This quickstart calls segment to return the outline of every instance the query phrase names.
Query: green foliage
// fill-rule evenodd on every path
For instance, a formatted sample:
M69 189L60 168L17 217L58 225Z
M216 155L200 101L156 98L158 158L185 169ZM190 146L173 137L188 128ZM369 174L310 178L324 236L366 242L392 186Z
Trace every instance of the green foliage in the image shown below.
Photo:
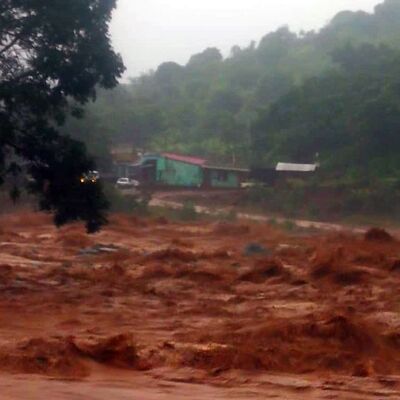
M205 215L197 212L195 208L194 203L190 201L185 201L182 208L157 207L152 207L148 210L153 216L158 217L163 217L173 221L184 222L193 222L205 218Z
M192 221L197 220L199 216L195 208L194 202L186 201L183 205L182 209L179 210L179 219L180 219L184 221Z
M400 166L400 52L400 3L396 0L386 0L371 13L342 11L319 32L292 33L286 26L264 36L259 43L253 42L247 47L234 46L229 57L224 59L218 49L210 48L193 56L185 66L170 62L161 64L157 69L109 92L100 90L97 102L88 107L85 121L68 120L65 131L86 142L101 166L109 164L109 147L122 144L147 151L168 151L200 155L218 164L257 165L270 167L279 161L313 163L317 158L321 165L320 174L305 186L295 180L279 190L261 187L250 190L247 199L250 204L261 204L267 211L284 213L291 216L302 214L316 219L324 214L324 210L307 201L309 194L322 188L342 195L325 206L333 213L373 212L380 206L397 213L398 189L387 189L378 183L397 179Z
M277 218L271 218L268 220L268 224L274 227L277 227L279 224L277 220L275 219Z
M147 215L149 212L149 204L151 200L151 193L145 191L141 191L134 194L126 194L117 189L112 185L108 185L105 187L105 191L107 198L110 202L110 210L114 212L132 214L140 216Z
M245 201L250 206L261 206L266 212L273 213L278 212L293 217L299 215L305 206L305 191L303 187L298 187L291 185L286 187L280 188L265 187L261 186L252 188L248 190Z
M69 136L60 134L58 129L65 121L67 115L82 116L81 106L96 96L95 87L111 88L115 86L124 69L121 58L113 52L108 33L108 29L115 0L51 0L2 0L0 4L0 174L4 180L9 170L8 165L13 162L21 165L21 172L29 173L35 181L29 188L38 196L41 209L54 212L57 226L73 220L85 220L89 232L97 231L106 220L105 211L108 205L100 184L80 185L80 176L94 167L94 162L88 155L84 146Z
M215 214L216 219L220 221L233 222L237 221L238 219L238 215L236 210L232 209L231 210L217 213L218 214Z
M342 205L342 210L345 215L375 215L390 216L398 218L400 215L400 190L392 185L388 185L382 182L369 188L355 189L351 190L349 194L345 196Z
M311 203L308 207L307 213L308 211L308 217L311 219L320 219L321 217L321 211L318 205Z
M291 232L295 230L297 226L296 225L293 221L289 220L285 220L281 225L284 230L290 232Z
M188 63L188 67L194 69L199 69L208 68L209 66L213 66L221 62L222 62L223 58L221 52L216 48L208 48L199 54L193 55L190 59Z
M392 90L384 90L385 75L374 83L383 90L376 90L370 81L370 74L379 74L380 66L386 63L392 50L379 47L383 43L393 48L400 48L400 25L396 18L400 13L400 4L395 0L388 0L377 6L373 14L362 12L341 12L320 32L303 32L297 34L284 27L264 36L259 43L253 42L247 47L234 46L229 57L224 59L218 49L210 48L192 56L188 63L182 66L172 62L163 63L157 69L115 89L112 93L100 91L97 103L89 108L81 129L76 124L68 123L67 132L76 132L83 138L100 160L110 159L106 149L113 145L124 144L148 151L169 150L202 155L215 162L242 165L262 163L269 165L284 158L298 162L313 161L316 152L323 153L324 161L333 168L339 159L345 164L354 154L344 148L352 146L353 138L348 131L363 130L357 114L363 112L375 121L385 118L387 96L395 96ZM371 100L369 105L364 102L364 110L356 105L360 98ZM339 118L346 110L354 115L354 120ZM337 157L337 147L343 147L342 155ZM395 161L391 161L392 170L398 166ZM392 104L391 116L398 109ZM375 133L371 131L369 140L373 140ZM359 75L352 86L353 75ZM389 121L393 128L398 122ZM376 47L363 46L368 43ZM325 76L323 80L314 77ZM373 126L369 120L367 126Z
M260 111L258 119L253 128L253 149L258 158L266 163L281 159L294 162L313 162L318 152L324 170L325 178L350 174L358 181L362 178L375 177L380 178L396 176L400 163L398 152L400 148L400 93L399 89L400 61L400 52L381 46L364 45L357 48L348 46L335 52L334 59L340 66L340 70L328 74L320 78L315 78L292 90L266 111Z
M284 186L279 186L274 188L262 187L256 187L249 190L243 200L243 205L251 209L263 210L267 214L274 214L296 218L316 220L348 219L353 216L363 216L370 220L376 217L383 218L389 218L393 221L400 222L400 183L399 178L390 178L386 179L375 179L365 182L346 184L342 182L323 182L318 185L311 181L298 185L295 181L289 182Z

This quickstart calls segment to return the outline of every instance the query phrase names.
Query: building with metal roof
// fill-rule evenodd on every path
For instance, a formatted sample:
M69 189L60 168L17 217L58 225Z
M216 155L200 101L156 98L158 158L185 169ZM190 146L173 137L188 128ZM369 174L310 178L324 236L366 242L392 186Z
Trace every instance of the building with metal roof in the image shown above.
M185 163L194 165L198 165L202 166L206 164L207 160L202 158L190 156L180 155L180 154L164 152L160 154L161 156L166 158L167 159Z
M157 154L147 154L143 156L140 162L141 173L142 177L141 181L145 184L176 187L197 188L239 188L241 183L245 178L249 170L231 167L215 166L208 165L206 159L173 153L164 152Z
M279 162L276 167L276 171L283 172L314 172L318 169L318 164L305 164L289 163L285 163Z

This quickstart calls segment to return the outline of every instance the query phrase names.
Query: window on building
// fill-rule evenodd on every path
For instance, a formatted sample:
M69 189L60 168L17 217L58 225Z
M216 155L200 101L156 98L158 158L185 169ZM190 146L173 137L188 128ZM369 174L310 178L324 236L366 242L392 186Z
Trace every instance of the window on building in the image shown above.
M228 175L227 171L217 171L216 176L217 180L223 182L227 181L228 179Z

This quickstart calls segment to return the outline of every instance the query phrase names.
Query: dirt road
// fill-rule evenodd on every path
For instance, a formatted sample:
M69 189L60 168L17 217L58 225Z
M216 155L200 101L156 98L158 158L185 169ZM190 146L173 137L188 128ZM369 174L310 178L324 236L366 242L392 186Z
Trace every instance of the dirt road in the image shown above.
M200 222L189 224L116 216L105 230L94 236L87 236L80 225L72 225L56 231L47 215L21 213L0 217L0 400L31 400L41 398L68 400L88 400L265 399L400 399L400 316L399 311L400 243L378 231L368 236L330 232L310 237L290 235L266 224Z

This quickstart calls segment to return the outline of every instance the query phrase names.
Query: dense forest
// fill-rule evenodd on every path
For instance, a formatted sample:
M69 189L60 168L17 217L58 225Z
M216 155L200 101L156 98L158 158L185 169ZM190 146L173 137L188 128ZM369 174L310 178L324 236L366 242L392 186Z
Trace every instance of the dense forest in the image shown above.
M294 33L287 27L283 27L244 48L233 46L229 56L225 60L217 48L209 48L191 57L188 63L182 66L172 62L163 63L155 70L121 85L112 91L100 91L96 102L88 107L84 120L69 120L65 129L74 136L85 140L102 165L107 163L110 147L120 145L147 151L165 150L205 156L219 162L248 166L253 165L269 166L277 161L306 162L319 161L332 176L339 174L347 179L358 179L373 174L390 178L399 170L400 162L397 152L400 147L400 0L386 0L375 8L374 13L344 11L338 14L320 31Z

